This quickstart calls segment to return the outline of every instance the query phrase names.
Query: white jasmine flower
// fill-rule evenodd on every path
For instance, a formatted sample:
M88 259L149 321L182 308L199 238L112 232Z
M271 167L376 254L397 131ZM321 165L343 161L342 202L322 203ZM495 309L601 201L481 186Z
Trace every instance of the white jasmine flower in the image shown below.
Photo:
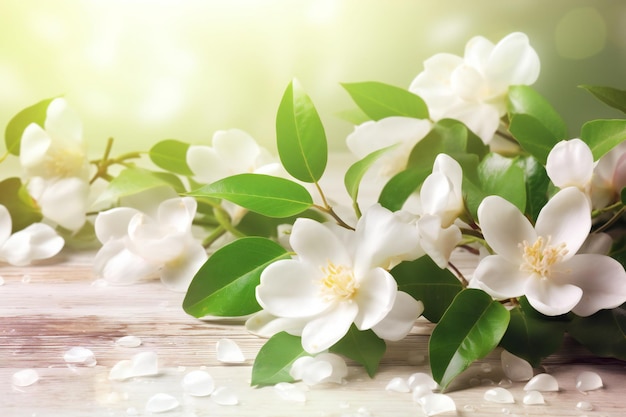
M576 139L566 140L558 142L552 149L548 155L546 165L546 170L547 174L555 186L562 188L573 186L578 188L587 194L589 193L594 167L594 161L592 152L588 145L577 137Z
M89 164L82 136L82 123L64 99L58 98L51 101L48 107L43 129L35 123L28 125L24 131L21 139L20 160L27 184L28 191L37 202L45 218L69 230L76 231L84 224L89 188Z
M617 307L626 301L626 273L622 265L613 258L599 254L578 254L592 227L587 196L577 188L569 187L559 191L542 209L534 227L524 215L511 203L498 196L490 196L484 199L478 210L478 218L484 237L496 254L483 258L475 270L473 280L477 285L496 299L506 299L525 295L536 310L547 315L560 315L571 311L582 316L587 316L601 309Z
M50 226L40 223L34 223L23 229L12 234L12 220L9 212L4 205L0 205L0 260L16 266L22 266L27 265L34 261L50 258L60 252L64 245L64 241Z
M506 95L510 85L529 85L534 83L538 77L540 68L539 56L530 45L527 36L522 33L511 33L495 45L483 37L474 37L466 44L464 57L443 53L437 54L424 62L424 71L417 76L410 85L409 90L423 98L428 105L431 118L436 121L445 118L457 119L464 123L488 144L499 124L499 120L506 112Z
M591 188L591 196L594 208L602 208L618 200L622 189L626 186L626 142L622 142L599 159L594 169Z
M187 152L187 163L197 181L208 184L229 176L244 173L260 173L277 176L280 171L280 165L267 150L259 146L252 136L241 130L231 129L224 131L216 131L212 139L212 146L198 145L191 145Z
M191 224L195 215L197 204L193 198L185 197L165 200L160 204L154 217L133 208L121 207L101 212L96 219L95 224L96 237L104 244L97 254L94 263L94 269L97 275L108 281L120 284L131 283L158 273L162 282L169 288L178 291L185 291L195 274L208 257L200 242L193 237L191 230Z
M356 127L346 140L347 146L354 155L361 159L373 152L394 145L398 145L391 149L376 162L374 171L377 177L387 180L396 174L405 169L412 149L417 143L427 135L431 128L431 123L427 120L423 120L405 117L389 117L376 121L368 121Z
M289 242L298 256L293 259L276 261L268 266L261 275L260 284L256 290L257 300L264 310L249 319L246 325L249 330L261 329L266 332L286 330L301 335L303 348L310 353L318 353L332 346L346 334L353 322L359 330L371 329L380 336L392 340L399 340L409 332L415 320L422 312L423 304L398 291L396 282L387 269L403 260L414 259L418 256L419 246L418 238L413 228L402 222L393 213L379 205L374 205L368 209L358 223L354 232L319 223L310 219L300 218L294 224Z

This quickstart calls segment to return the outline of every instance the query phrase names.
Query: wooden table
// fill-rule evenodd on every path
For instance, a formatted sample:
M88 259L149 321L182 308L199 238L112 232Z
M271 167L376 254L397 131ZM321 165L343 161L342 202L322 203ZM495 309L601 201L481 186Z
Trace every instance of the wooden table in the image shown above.
M360 367L350 365L346 384L310 387L305 403L290 402L280 398L272 387L256 389L249 387L251 364L263 341L247 333L241 324L206 322L189 316L180 308L184 294L169 291L156 280L128 286L99 286L90 270L94 252L64 252L53 261L25 268L0 265L4 284L0 288L0 416L6 417L150 415L145 410L146 401L153 395L162 392L176 397L181 405L163 416L360 416L420 416L424 413L409 393L388 392L384 388L392 377L406 377L415 372L429 372L426 363L410 365L417 356L426 354L430 324L418 322L411 335L401 342L390 343L377 377L370 379ZM567 341L561 352L545 361L545 370L556 377L560 385L560 392L544 393L546 405L526 405L522 403L524 382L514 383L510 388L516 400L515 404L499 404L485 401L482 396L489 387L487 381L497 384L503 378L498 351L473 366L459 378L457 389L449 393L456 403L458 416L624 416L626 363L612 360L598 360L572 341ZM218 405L209 397L191 397L183 392L180 381L187 372L202 368L209 372L218 385L233 389L241 402L233 406ZM111 382L108 378L111 366L142 351L153 351L158 354L160 370L158 375ZM242 365L224 365L216 360L215 342L224 337L237 341L248 360ZM97 361L96 367L70 366L62 358L68 348L80 346L93 350ZM605 388L584 394L575 389L575 378L583 370L595 370L603 379ZM33 367L40 375L40 380L33 385L19 388L12 386L11 379L15 371ZM143 344L135 348L117 346L114 341L127 334L141 337ZM582 411L575 406L583 400L593 405L593 411Z

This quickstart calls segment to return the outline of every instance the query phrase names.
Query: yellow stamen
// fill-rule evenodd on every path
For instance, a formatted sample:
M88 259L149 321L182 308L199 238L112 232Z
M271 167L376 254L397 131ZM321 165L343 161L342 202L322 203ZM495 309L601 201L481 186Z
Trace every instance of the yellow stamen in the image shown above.
M552 266L557 263L561 262L563 258L569 252L566 248L566 244L562 243L558 245L550 245L550 236L546 239L540 236L533 244L529 244L526 240L519 245L522 249L523 262L520 266L520 270L531 273L535 273L546 278L550 276Z
M320 267L325 277L321 281L321 290L324 297L330 301L333 300L344 301L352 299L357 291L359 286L354 277L353 272L350 268L340 265L338 266L328 260L328 265L324 267Z

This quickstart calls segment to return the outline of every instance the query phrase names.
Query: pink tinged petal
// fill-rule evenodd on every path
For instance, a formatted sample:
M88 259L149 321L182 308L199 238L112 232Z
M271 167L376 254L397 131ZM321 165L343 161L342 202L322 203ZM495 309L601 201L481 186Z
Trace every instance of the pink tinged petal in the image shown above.
M559 284L550 278L546 278L536 275L526 281L525 294L529 302L533 308L543 314L550 316L554 316L564 314L569 312L578 304L581 299L583 292L580 288L574 285L566 284Z
M543 207L538 216L535 227L538 236L542 236L545 238L550 238L550 244L554 246L564 244L567 252L563 259L568 259L576 253L585 241L591 228L591 218L589 201L584 193L577 188L573 187L569 187L561 190L550 199L547 204Z
M482 259L476 268L473 275L472 281L472 285L483 290L496 299L505 299L517 297L524 295L526 283L530 278L528 273L519 270L519 264L512 263L503 257L498 255L491 255Z
M579 139L574 139L558 142L548 154L546 168L547 173L553 183L560 188L571 186L577 187L583 190L589 185L592 178L594 167L594 161L592 153L588 145Z
M27 126L22 135L20 146L20 162L26 171L28 176L33 176L42 175L44 172L42 165L44 163L46 154L50 147L52 141L48 133L35 123L32 123Z
M196 212L197 204L196 200L190 197L181 197L167 200L161 203L158 208L158 220L161 226L183 233L189 231Z
M213 135L212 144L217 153L227 166L231 167L234 173L253 172L256 160L260 154L260 148L254 139L247 133L238 129L231 129L224 131L218 131Z
M580 316L587 316L593 314L601 309L609 309L617 307L626 301L626 273L623 266L616 260L608 256L593 254L581 254L573 257L562 264L560 270L564 270L563 279L572 284L582 289L583 294L581 299L571 311Z
M277 317L272 315L263 309L249 318L245 324L246 330L258 336L268 338L276 334L284 331L293 335L300 336L307 321L306 319Z
M527 35L517 32L508 35L499 42L494 48L489 59L488 67L485 76L492 82L500 88L505 89L510 85L528 85L532 84L537 80L540 70L540 62L539 57L535 50L531 47Z
M231 169L226 163L218 154L215 149L207 146L199 146L191 145L187 151L186 160L189 167L198 182L208 184L231 175L232 175Z
M191 281L198 271L208 258L206 251L200 243L193 241L186 246L185 250L181 252L180 256L165 263L160 272L160 278L163 284L168 288L174 291L182 292L187 290Z
M64 245L64 241L50 226L39 223L35 223L15 233L8 238L0 250L0 257L6 259L8 263L18 266L27 265L36 260L47 259L55 255L60 252Z
M300 261L307 264L312 268L318 269L327 266L330 260L335 266L352 267L352 260L350 254L342 241L330 228L323 224L313 220L305 218L298 218L293 226L290 239L290 243L292 247L297 254Z
M354 320L355 325L361 330L366 330L372 327L378 323L390 312L394 305L395 299L398 292L396 282L389 272L381 268L377 268L369 271L365 276L360 277L359 286L352 300L358 305L358 314Z
M10 214L8 210L5 206L0 204L0 247L8 239L12 232L12 220Z
M392 310L387 315L387 316L372 328L376 335L385 340L396 341L403 339L411 330L418 317L423 313L424 307L423 303L414 299L415 298L404 292L398 291Z
M279 260L269 265L261 274L260 283L256 289L256 298L260 305L272 315L280 317L299 318L308 317L319 314L330 307L330 303L323 298L320 280L322 276L320 271L296 260Z
M97 253L94 260L94 271L96 275L114 284L130 284L140 280L155 275L158 269L157 265L150 263L126 249L123 241L119 240L113 240L103 245Z
M326 350L335 344L346 335L358 312L359 308L356 303L350 302L340 302L331 310L326 313L315 318L307 323L302 332L302 346L308 353L313 354Z
M526 241L532 244L537 238L537 234L527 218L511 203L499 196L488 196L481 203L478 208L478 216L479 222L484 238L492 249L511 263L519 265L522 263L522 251L519 246L522 242Z
M89 190L88 184L79 178L73 177L50 181L45 181L43 192L37 202L40 206L44 217L71 231L76 231L82 227L86 220L87 198Z
M446 228L442 227L440 218L436 216L422 216L418 221L418 226L420 237L420 242L421 246L426 253L439 267L443 269L447 267L450 257L452 252L460 242L462 238L462 234L458 226L452 225Z
M411 260L419 250L419 236L414 226L404 221L397 215L377 203L368 208L357 224L355 232L352 237L356 245L354 265L354 272L356 276L364 275L369 269L379 267L388 268L393 264L403 260Z
M113 239L121 239L127 235L128 231L128 226L133 216L139 214L139 211L128 207L118 207L106 211L100 212L95 220L94 225L96 236L101 243L105 243Z
M48 105L45 126L46 131L54 138L58 138L64 141L70 141L75 144L82 144L82 123L77 113L70 107L65 99L61 98L56 98Z

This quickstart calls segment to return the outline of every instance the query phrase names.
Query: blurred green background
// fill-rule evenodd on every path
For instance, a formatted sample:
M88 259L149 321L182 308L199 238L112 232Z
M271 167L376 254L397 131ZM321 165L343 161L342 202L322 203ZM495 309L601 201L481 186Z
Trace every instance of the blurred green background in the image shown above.
M626 2L594 0L437 1L421 0L2 0L0 4L0 125L4 129L9 119L20 109L48 97L64 95L81 116L91 155L99 155L108 137L116 138L114 154L127 150L146 150L159 139L174 138L192 143L208 143L215 130L237 127L246 130L271 150L274 146L274 117L282 93L291 79L297 77L314 101L323 119L332 150L344 149L344 139L353 127L336 115L352 107L350 99L338 83L376 80L406 87L422 69L422 61L438 51L462 54L467 39L480 34L495 42L512 31L527 32L542 61L542 72L535 87L552 102L569 124L572 136L576 136L584 120L617 115L575 86L582 84L600 84L626 89Z

